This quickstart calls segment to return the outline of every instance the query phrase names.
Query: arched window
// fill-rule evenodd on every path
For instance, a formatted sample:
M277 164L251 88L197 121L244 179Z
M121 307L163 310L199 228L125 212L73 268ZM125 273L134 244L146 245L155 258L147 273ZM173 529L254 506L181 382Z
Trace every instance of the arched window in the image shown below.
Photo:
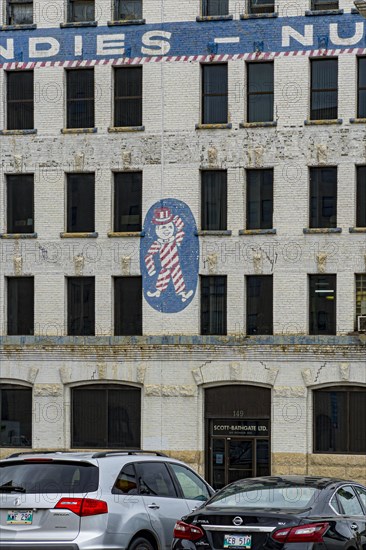
M89 385L72 388L72 424L71 431L72 437L71 446L75 448L129 448L139 449L141 442L140 428L141 422L141 392L139 388L130 386L113 384L114 385Z
M32 431L32 389L26 386L6 384L0 384L0 446L5 447L31 447Z
M343 387L334 386L317 390L314 391L314 452L321 453L346 453L353 454L355 453L366 454L366 388L353 386Z

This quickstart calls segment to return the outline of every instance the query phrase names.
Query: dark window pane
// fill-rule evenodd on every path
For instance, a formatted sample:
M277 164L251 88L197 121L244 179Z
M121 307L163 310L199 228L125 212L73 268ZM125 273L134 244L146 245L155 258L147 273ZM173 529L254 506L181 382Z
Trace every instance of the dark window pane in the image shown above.
M94 127L94 73L93 69L67 70L67 128L90 128Z
M356 227L366 227L366 165L361 167L357 167L357 185L356 208Z
M227 283L226 276L201 276L201 334L206 335L215 335L226 334L227 330L226 325L227 313L226 309L227 289L226 291Z
M116 277L114 280L115 284L114 288L115 308L115 335L142 335L142 281L141 277Z
M67 232L71 233L76 232L94 232L95 228L94 214L95 206L95 195L94 174L68 174L67 179Z
M248 63L248 95L247 99L248 107L248 122L258 122L273 121L273 113L274 67L273 63Z
M8 295L7 298L7 309L8 317L7 322L9 335L34 335L34 281L33 277L8 277L7 282Z
M227 123L228 105L228 73L226 64L219 64L215 65L202 65L202 85L203 95L202 120L203 124L212 124Z
M334 0L312 0L311 7L311 9L315 11L318 10L336 10L340 7L338 1Z
M227 173L224 169L219 171L201 171L201 191L202 195L201 202L201 226L203 230L227 230Z
M275 6L273 1L269 0L248 0L248 11L251 15L252 14L273 13L275 10Z
M309 324L310 334L314 334L318 335L325 334L336 334L336 275L309 275L310 301L310 322Z
M7 385L0 385L0 422L1 426L0 435L0 446L7 447L30 447L32 435L32 389L27 387ZM0 481L0 485L6 481Z
M366 118L366 57L358 58L358 99L357 118Z
M119 0L116 4L117 8L117 12L115 16L117 20L137 20L142 19L142 0Z
M273 334L273 276L263 275L265 276L247 276L247 335L258 335Z
M337 168L333 167L327 168L314 168L310 169L310 228L335 228L337 225Z
M16 25L33 24L33 2L25 2L13 1L8 3L8 25Z
M9 130L18 129L34 129L34 84L33 71L13 71L7 73L7 127Z
M269 229L273 227L273 169L268 169L264 170L247 170L247 229Z
M114 178L115 185L114 208L114 232L132 232L141 231L141 216L142 194L142 172L124 172L122 173L115 173Z
M147 495L176 498L177 496L172 480L165 464L156 462L143 462L136 464L136 470L137 470L140 488L140 494Z
M123 468L118 477L112 490L112 494L138 494L138 488L137 479L135 471L133 464L126 464Z
M141 401L140 389L126 386L98 386L92 385L72 390L72 447L97 448L140 448Z
M69 0L69 22L77 22L94 21L95 17L95 6L94 0Z
M311 120L336 119L338 115L337 107L338 99L338 63L337 59L331 59L329 60L311 60Z
M114 123L115 127L142 126L142 67L135 67L133 68L125 68L115 69L115 104Z
M228 15L228 0L202 0L202 16L206 16Z
M95 288L94 277L73 277L68 279L68 335L95 335Z
M7 233L18 233L25 234L34 232L34 194L33 175L9 175L7 178Z
M355 330L358 330L358 316L366 315L366 274L356 274L356 313L355 326Z
M348 449L351 453L356 452L361 452L366 454L366 391L350 392L349 403L349 436L350 444Z

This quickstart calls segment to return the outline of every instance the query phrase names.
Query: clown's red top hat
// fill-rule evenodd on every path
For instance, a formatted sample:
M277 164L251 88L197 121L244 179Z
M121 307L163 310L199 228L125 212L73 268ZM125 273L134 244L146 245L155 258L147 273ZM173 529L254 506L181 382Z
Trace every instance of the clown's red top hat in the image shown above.
M154 210L154 214L153 216L152 223L158 225L164 225L169 223L173 221L173 216L169 208L165 207L161 207Z

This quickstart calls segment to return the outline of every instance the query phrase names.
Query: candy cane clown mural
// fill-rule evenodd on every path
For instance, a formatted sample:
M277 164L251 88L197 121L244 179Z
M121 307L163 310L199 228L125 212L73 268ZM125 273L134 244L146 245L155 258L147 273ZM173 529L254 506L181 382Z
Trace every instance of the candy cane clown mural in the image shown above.
M199 249L195 222L189 207L181 201L170 199L164 199L151 207L145 218L144 229L145 236L141 241L140 261L143 278L144 295L149 304L158 311L168 313L175 313L185 308L191 302L197 286Z

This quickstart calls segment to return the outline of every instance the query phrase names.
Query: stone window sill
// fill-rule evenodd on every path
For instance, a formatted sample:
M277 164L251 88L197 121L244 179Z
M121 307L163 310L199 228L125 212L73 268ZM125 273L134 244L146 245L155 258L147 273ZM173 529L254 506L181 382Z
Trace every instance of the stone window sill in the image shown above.
M260 19L265 18L263 19L273 18L277 18L278 16L278 12L273 12L273 13L253 14L244 14L240 15L240 19L242 20L253 19Z
M97 133L98 128L62 128L61 131L62 134L90 134Z
M232 14L228 14L229 15L204 16L197 16L196 18L196 22L202 22L221 21L228 21L233 20L233 16Z
M145 232L144 231L130 232L115 232L111 231L106 235L111 238L122 238L139 237L143 237L145 236Z
M230 230L199 230L195 231L195 233L196 236L230 236L232 235L232 231Z
M351 14L359 14L359 12L357 8L353 7L351 9Z
M145 126L143 125L139 126L135 126L121 127L108 127L108 132L110 133L129 132L138 132L143 131L145 130Z
M239 234L240 236L251 235L266 235L277 234L277 230L274 228L270 228L272 229L253 229L239 230Z
M339 125L343 123L343 119L334 119L314 120L310 120L308 119L304 121L304 125L306 126L319 125Z
M198 130L203 130L222 129L231 129L233 124L229 123L207 124L202 124L200 123L195 125L195 129Z
M340 233L342 232L342 228L304 228L303 231L304 234L331 234Z
M0 239L35 239L38 237L37 233L0 233Z
M19 130L21 129L15 130L9 130L3 129L5 130L0 130L0 135L30 135L37 134L37 129L27 129Z
M350 117L349 122L355 124L359 124L366 123L366 118L351 118Z
M271 127L276 127L277 125L277 121L270 121L266 122L244 122L239 124L239 127L242 128L249 128L264 127L262 128Z
M366 227L350 227L349 230L350 233L366 233Z
M26 30L30 30L37 29L37 25L35 24L24 24L8 25L4 24L6 25L0 25L0 31L7 31Z
M132 19L130 20L118 20L108 21L107 24L109 26L118 26L137 25L143 25L147 22L146 21L145 19Z
M96 238L98 237L98 233L96 232L61 232L60 235L61 238Z
M329 16L336 15L343 15L345 10L341 9L334 9L332 10L306 10L305 12L305 16L324 16L331 15Z
M60 28L71 28L90 27L96 27L98 26L98 22L96 21L85 21L81 22L70 22L60 23Z

